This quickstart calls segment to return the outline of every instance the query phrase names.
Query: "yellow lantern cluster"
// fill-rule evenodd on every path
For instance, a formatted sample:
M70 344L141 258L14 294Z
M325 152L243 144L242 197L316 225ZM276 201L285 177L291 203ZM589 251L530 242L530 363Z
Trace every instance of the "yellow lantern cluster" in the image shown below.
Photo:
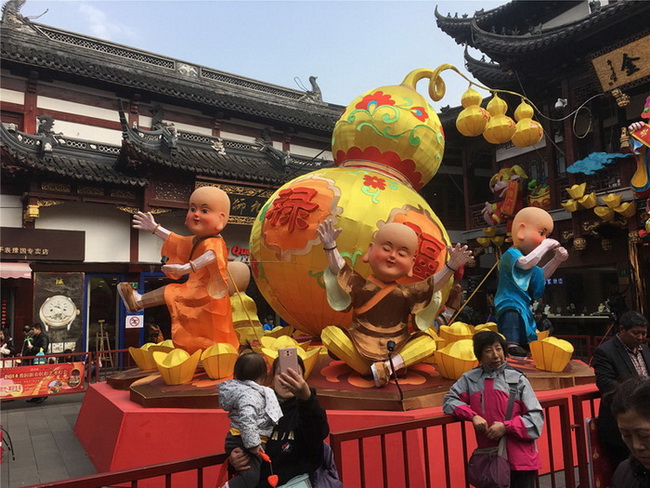
M533 145L539 142L543 135L542 125L532 119L534 112L534 108L523 100L515 111L516 124L507 114L508 104L495 93L486 110L481 107L482 97L477 91L470 87L465 92L461 98L461 103L464 108L456 118L456 127L461 134L468 137L473 137L482 134L486 141L492 144L503 144L511 140L515 146L522 147Z
M482 99L480 93L470 87L465 92L461 98L461 103L464 108L458 116L456 122L456 127L461 134L468 137L474 137L483 133L490 118L490 113L480 106Z

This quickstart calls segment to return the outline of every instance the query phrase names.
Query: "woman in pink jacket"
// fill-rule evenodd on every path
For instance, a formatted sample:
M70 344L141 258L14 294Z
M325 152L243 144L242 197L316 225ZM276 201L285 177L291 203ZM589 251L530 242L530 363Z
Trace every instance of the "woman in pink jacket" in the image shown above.
M473 336L474 352L480 363L478 367L464 374L451 388L444 400L443 411L461 420L471 421L475 429L479 448L492 447L497 446L501 438L505 435L508 458L511 468L511 486L519 488L534 487L537 471L540 467L539 456L535 439L541 435L544 420L542 408L529 382L523 373L507 364L505 359L506 341L497 333L490 331L482 331ZM510 420L505 420L511 387L515 394L514 403Z

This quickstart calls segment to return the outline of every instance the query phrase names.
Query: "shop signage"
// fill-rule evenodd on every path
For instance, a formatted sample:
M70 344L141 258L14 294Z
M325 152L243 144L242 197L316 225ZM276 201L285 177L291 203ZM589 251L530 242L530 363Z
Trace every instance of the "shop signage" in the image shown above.
M42 260L55 261L84 261L85 255L85 231L70 231L0 227L0 259L17 261L21 260L34 261Z
M592 59L592 63L596 72L603 90L608 91L618 88L642 78L650 75L650 34L636 41L629 43L624 46Z
M71 362L69 363L47 364L26 366L6 367L0 368L0 398L4 399L37 396L44 396L84 391L84 364L80 362Z

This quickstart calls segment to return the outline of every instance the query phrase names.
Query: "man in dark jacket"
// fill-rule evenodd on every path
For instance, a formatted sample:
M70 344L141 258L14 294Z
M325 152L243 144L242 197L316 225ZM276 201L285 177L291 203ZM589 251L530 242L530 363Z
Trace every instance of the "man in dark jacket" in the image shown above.
M27 352L26 353L27 356L35 356L41 352L48 355L49 341L49 337L43 332L41 323L34 323L31 332L31 339L26 347ZM47 399L47 395L43 397L35 397L27 400L27 402L39 404L43 402ZM31 364L39 364L38 360L36 359L29 360ZM40 364L44 364L44 360Z
M650 369L650 350L643 344L647 336L648 328L648 321L644 316L634 311L627 311L620 317L618 334L612 339L604 343L594 351L594 366L597 386L602 395L598 419L598 433L606 454L614 469L628 456L629 452L619 433L617 425L611 410L612 397L622 382L630 378L639 377L648 377Z

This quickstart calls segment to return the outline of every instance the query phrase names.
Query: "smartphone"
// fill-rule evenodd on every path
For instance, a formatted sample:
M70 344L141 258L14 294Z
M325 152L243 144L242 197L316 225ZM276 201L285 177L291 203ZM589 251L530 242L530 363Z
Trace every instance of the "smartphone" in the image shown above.
M300 372L297 359L297 350L294 346L289 348L282 348L278 350L279 372L282 373L286 373L289 368L290 368L297 372Z

